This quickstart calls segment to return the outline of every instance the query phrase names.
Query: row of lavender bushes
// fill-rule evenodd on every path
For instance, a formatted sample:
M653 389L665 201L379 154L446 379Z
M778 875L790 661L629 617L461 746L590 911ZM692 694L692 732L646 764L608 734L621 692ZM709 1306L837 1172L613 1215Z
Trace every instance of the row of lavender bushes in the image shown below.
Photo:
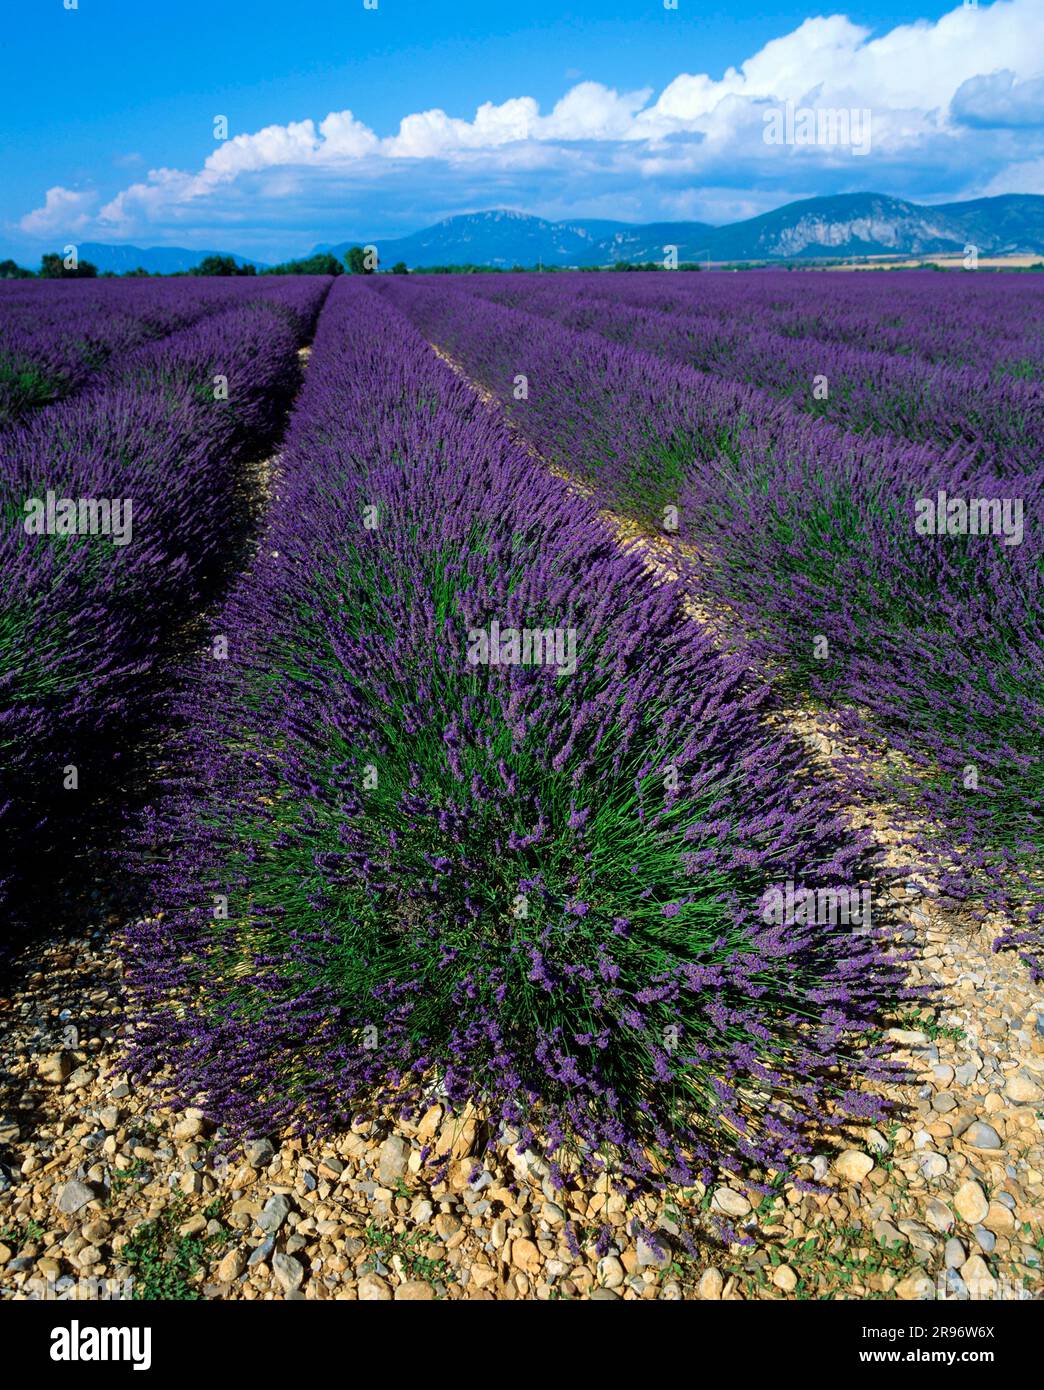
M1044 324L1041 313L1042 287L1036 277L978 274L941 277L929 272L908 272L900 276L764 272L735 274L607 276L580 272L555 275L553 281L582 291L585 296L652 310L713 318L714 322L897 355L927 362L985 369L997 379L1009 377L1040 381L1044 373ZM479 289L484 283L496 288L501 302L523 308L533 278L490 276L469 277L468 285Z
M769 730L770 695L684 614L681 584L650 585L640 558L609 543L593 509L515 443L500 418L444 365L403 317L363 285L343 278L332 289L282 455L277 504L254 565L213 619L201 657L186 669L172 776L141 833L136 860L159 908L130 931L127 963L136 998L134 1071L165 1078L178 1104L197 1100L235 1136L267 1134L289 1123L332 1128L385 1105L416 1114L434 1097L483 1103L526 1144L546 1139L557 1184L575 1164L592 1171L609 1161L623 1186L711 1177L720 1163L786 1173L818 1125L882 1114L870 1084L892 1074L875 1023L880 1002L901 996L901 968L877 930L769 920L761 897L772 885L867 885L874 870L864 840L847 827L827 792L806 780L800 748ZM494 627L574 632L576 667L469 661L473 640ZM211 636L227 639L227 660L214 660Z
M948 449L838 431L826 422L804 419L756 389L693 371L658 356L430 281L378 287L506 406L515 423L549 462L593 484L608 503L662 532L667 508L677 508L675 533L696 565L695 583L727 613L720 635L727 644L742 639L788 694L813 699L840 716L845 735L863 754L847 771L860 790L897 799L924 826L925 848L938 851L947 892L976 895L1015 915L1000 942L1017 945L1037 975L1041 970L1039 850L1044 799L1038 741L1044 706L1044 619L1039 520L1044 474L1037 453L1002 477L981 468L958 443ZM916 534L914 504L943 490L951 497L1019 500L1025 533L1017 546L995 536Z
M234 548L244 517L242 462L272 438L299 382L297 346L308 335L330 282L305 279L285 282L264 301L218 313L122 359L118 377L34 414L0 436L0 828L5 848L0 882L19 880L19 899L32 894L36 867L79 852L77 831L84 809L107 797L118 801L122 766L136 735L159 710L163 683L156 679L176 630L191 618ZM126 543L114 534L37 534L27 531L27 505L50 494L59 499L117 502L131 507Z
M32 409L66 397L88 384L102 384L107 371L118 376L126 356L150 341L159 340L221 310L257 301L281 303L281 290L269 284L231 279L211 281L154 279L119 282L76 280L0 282L0 425L10 424Z
M677 297L671 312L625 304L601 283L604 277L554 277L501 289L495 277L469 277L465 285L499 303L509 298L515 307L550 317L573 329L594 331L607 338L730 381L745 382L787 401L793 409L828 420L840 429L889 435L942 448L958 446L968 461L1011 475L1019 475L1044 436L1044 384L996 376L989 361L961 367L933 364L903 355L779 333L771 324L746 322L705 312L692 292Z

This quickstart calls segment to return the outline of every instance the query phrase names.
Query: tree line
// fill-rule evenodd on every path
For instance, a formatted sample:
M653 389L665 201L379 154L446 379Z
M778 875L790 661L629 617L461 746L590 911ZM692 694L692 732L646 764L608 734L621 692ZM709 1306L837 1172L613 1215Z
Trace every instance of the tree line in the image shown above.
M252 263L239 261L231 255L208 255L190 270L169 272L151 272L141 267L121 272L101 271L91 262L70 257L64 259L56 252L42 255L40 269L36 271L19 266L13 259L0 260L0 279L131 278L161 276L339 275L343 273L364 275L383 273L376 250L371 247L353 246L346 251L342 260L329 251L259 269ZM515 265L509 268L467 263L417 267L411 272L406 263L400 260L391 266L390 274L420 273L429 274L554 273L565 267ZM615 271L651 271L665 269L660 262L629 263L620 261L610 268ZM700 270L696 263L682 263L677 268L681 270ZM585 269L596 271L604 267L593 266Z
M0 260L0 279L17 279L132 278L156 276L242 276L269 275L338 275L343 273L370 274L377 270L377 258L374 251L353 246L345 255L343 262L331 253L319 253L260 269L252 263L239 261L231 255L208 255L190 270L169 272L151 272L141 266L124 272L100 271L92 262L72 257L63 258L59 253L44 253L39 270L35 271L19 265L12 259ZM390 270L396 274L408 274L406 263L399 260Z

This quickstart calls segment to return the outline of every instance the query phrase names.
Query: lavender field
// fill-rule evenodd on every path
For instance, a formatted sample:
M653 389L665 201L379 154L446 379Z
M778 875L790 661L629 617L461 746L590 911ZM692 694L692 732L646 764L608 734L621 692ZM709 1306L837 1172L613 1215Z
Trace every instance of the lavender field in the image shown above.
M142 1278L149 1241L189 1240L185 1279L146 1297L1039 1298L1044 1228L1044 780L1040 755L1044 713L1044 285L1028 274L707 272L313 276L0 282L0 963L0 1006L32 1035L33 1066L89 1116L70 1150L43 1132L25 1149L30 1101L1 1083L0 1281ZM18 981L54 972L53 1008L31 1018ZM62 992L85 962L104 985L81 1013ZM53 1206L96 1219L72 1251Z

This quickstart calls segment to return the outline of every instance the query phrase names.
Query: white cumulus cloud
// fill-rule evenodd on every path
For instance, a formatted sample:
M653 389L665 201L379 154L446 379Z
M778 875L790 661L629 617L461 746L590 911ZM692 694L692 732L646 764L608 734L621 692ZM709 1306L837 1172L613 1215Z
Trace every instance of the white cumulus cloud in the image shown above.
M958 89L951 103L951 111L956 120L970 126L985 128L1016 128L1044 126L1044 77L1018 82L1013 71L1006 69L1000 71L967 79Z
M58 185L46 190L44 206L27 213L20 219L18 226L25 233L34 236L78 232L89 224L91 210L98 201L98 195L92 191L77 192Z

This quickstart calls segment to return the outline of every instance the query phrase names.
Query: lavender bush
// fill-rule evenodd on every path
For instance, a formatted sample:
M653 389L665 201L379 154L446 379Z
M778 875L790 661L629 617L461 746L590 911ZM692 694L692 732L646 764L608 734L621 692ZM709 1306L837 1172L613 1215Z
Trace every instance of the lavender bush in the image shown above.
M196 1098L235 1135L344 1123L361 1108L421 1110L433 1094L483 1103L528 1143L541 1136L556 1164L611 1165L625 1185L708 1177L719 1162L787 1172L815 1126L882 1113L867 1084L891 1073L873 1023L880 1000L901 994L900 969L874 927L769 920L764 892L778 884L866 884L872 868L865 845L805 774L797 745L768 731L769 694L683 614L681 585L650 586L639 555L618 552L589 505L531 459L398 314L363 286L343 279L332 290L282 459L278 504L254 566L210 625L229 639L225 661L206 651L186 673L174 775L143 828L137 856L158 910L130 931L127 957L138 1004L131 1063L137 1074L160 1074L180 1104ZM548 662L489 660L494 635L527 629L574 635Z
M430 282L382 286L433 341L455 354L470 373L501 398L514 420L549 462L592 484L609 505L684 543L699 591L723 607L722 641L743 643L772 670L787 697L812 698L843 719L846 732L864 752L853 791L898 799L923 826L942 860L946 886L1014 911L1014 927L1001 940L1019 945L1036 973L1043 967L1038 915L1042 888L1039 852L1044 791L1038 745L1044 702L1039 506L1043 473L1030 459L1001 477L976 466L957 442L947 450L840 432L824 421L804 420L756 389L703 375L618 344ZM940 494L1020 507L1020 535L918 534L917 505ZM676 507L675 531L663 532L664 507ZM516 398L517 374L527 375L527 395Z

